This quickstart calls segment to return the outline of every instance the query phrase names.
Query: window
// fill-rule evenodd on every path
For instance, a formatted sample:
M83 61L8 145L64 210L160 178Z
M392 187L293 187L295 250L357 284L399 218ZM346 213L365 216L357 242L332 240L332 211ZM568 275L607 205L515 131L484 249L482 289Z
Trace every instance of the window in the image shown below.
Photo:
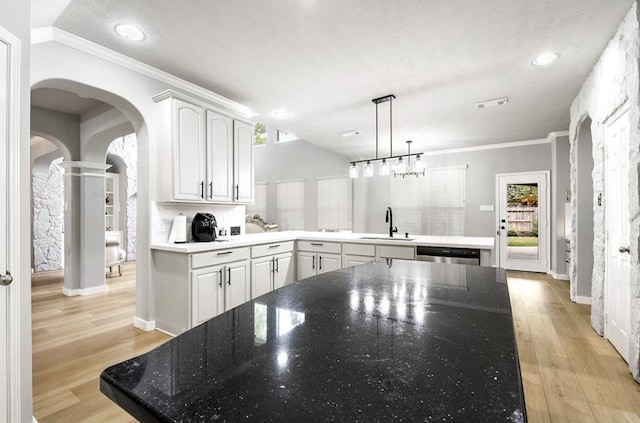
M247 205L247 214L252 217L257 214L266 221L267 219L267 182L255 182L255 201L253 205Z
M254 129L254 146L259 146L268 144L267 143L267 134L266 125L262 123L256 123Z
M459 167L427 169L425 177L392 178L390 185L390 200L394 215L394 226L397 226L400 233L407 232L413 234L463 236L465 231L465 204L466 192L465 188L466 166Z
M295 141L300 139L295 135L281 130L277 130L277 138L276 143Z
M318 223L318 229L343 230L351 230L353 226L352 199L352 181L348 178L341 177L339 178L330 178L318 180L317 185Z
M281 230L304 230L304 180L292 181L276 182L276 194L277 198L276 203L277 224Z

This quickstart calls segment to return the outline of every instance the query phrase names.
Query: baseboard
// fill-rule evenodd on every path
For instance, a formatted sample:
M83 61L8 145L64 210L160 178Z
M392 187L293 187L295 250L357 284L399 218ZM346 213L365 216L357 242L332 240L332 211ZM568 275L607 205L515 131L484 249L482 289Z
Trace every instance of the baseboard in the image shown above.
M68 289L67 287L63 287L63 294L67 296L85 296L97 294L107 292L108 288L106 284L104 285L90 288L78 289Z
M570 279L569 275L564 274L560 274L553 272L550 273L553 278L559 280L570 280Z
M147 331L151 331L156 329L156 325L155 320L151 321L147 321L139 318L136 316L134 316L133 321L133 326L142 330Z
M575 302L579 304L584 304L591 305L592 303L592 298L590 297L580 296L576 296L575 298Z

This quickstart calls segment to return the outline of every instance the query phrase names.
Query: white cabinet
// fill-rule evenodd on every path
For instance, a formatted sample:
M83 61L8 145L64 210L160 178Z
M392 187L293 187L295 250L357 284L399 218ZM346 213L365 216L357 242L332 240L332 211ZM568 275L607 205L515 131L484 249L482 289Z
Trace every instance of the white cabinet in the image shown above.
M114 173L105 173L105 195L104 199L105 215L105 231L119 231L119 213L120 209L119 202L119 175Z
M253 203L254 199L254 173L253 150L253 143L254 125L236 120L234 122L234 186L235 194L234 201L244 203Z
M294 279L293 266L293 242L288 242L260 245L252 247L251 276L251 297L252 299L288 284L293 283Z
M375 261L376 251L375 245L363 244L356 244L344 243L342 246L343 253L342 262L342 267L345 268L361 264L371 263Z
M194 99L193 103L176 97L170 92L166 92L153 99L158 102L159 120L157 135L158 142L156 170L159 201L177 201L226 203L231 202L252 203L254 199L253 124L235 119L209 109L206 104L202 104ZM166 170L163 165L172 163L172 168Z
M341 243L326 242L298 241L298 256L297 260L298 266L298 278L299 280L334 270L338 270L342 268Z
M377 257L380 258L405 259L408 260L415 260L415 252L416 248L413 246L400 246L378 245L377 248Z
M160 330L175 335L179 334L203 322L250 300L250 248L234 248L193 254L152 250L153 278L156 314L156 327Z

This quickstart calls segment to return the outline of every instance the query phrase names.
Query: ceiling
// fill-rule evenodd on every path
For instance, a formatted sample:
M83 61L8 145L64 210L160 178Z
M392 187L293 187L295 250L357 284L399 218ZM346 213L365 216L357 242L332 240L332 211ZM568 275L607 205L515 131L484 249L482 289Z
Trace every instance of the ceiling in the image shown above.
M412 139L414 152L446 149L545 138L550 132L568 129L570 104L634 0L453 0L291 0L273 1L229 0L177 2L173 0L33 0L33 27L51 25L168 72L250 107L258 115L253 118L355 159L375 155L375 106L370 99L393 93L397 98L393 103L393 146L404 151L403 140ZM116 23L135 23L147 36L140 42L127 41L113 32ZM388 154L388 103L380 106L380 155ZM546 67L533 67L530 62L543 51L558 53L560 60ZM474 103L500 97L510 98L505 106L476 109ZM271 114L282 107L290 112L289 119L277 119ZM341 132L360 129L361 135L343 138Z
M82 97L74 93L62 90L50 88L40 88L32 90L31 95L31 105L42 108L54 110L78 116L81 116L88 111L104 103L92 98Z

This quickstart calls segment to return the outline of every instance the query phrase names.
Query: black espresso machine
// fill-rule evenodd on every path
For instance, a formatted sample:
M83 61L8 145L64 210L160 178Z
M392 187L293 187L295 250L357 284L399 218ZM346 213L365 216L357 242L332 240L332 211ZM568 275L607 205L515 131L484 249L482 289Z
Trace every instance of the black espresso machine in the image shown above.
M194 242L208 242L215 241L217 236L217 224L215 216L209 213L197 213L193 218L191 226L192 237Z

